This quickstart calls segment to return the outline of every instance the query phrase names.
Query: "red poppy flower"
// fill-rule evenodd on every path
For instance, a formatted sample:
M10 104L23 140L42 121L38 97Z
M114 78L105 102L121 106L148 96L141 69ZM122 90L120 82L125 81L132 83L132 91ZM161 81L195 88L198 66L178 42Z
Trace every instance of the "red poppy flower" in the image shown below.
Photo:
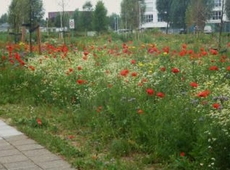
M197 86L199 85L195 82L191 82L190 85L191 86L195 88L199 87Z
M211 106L213 106L213 108L218 109L220 108L220 104L219 103L215 103Z
M110 74L110 70L106 70L105 72L106 74Z
M217 66L211 66L210 65L209 70L214 71L218 71L219 70Z
M159 98L164 98L165 94L161 92L158 92L157 95Z
M181 71L179 69L174 67L174 69L173 67L171 71L174 73L179 73Z
M131 60L131 64L136 64L136 60Z
M125 69L121 71L120 74L122 76L126 77L128 75L129 71L130 70Z
M207 97L210 93L210 91L208 90L204 90L206 91L199 92L197 96L200 97Z
M182 48L185 49L187 48L187 45L186 44L182 44Z
M35 70L35 67L31 66L28 67L33 71Z
M80 79L78 79L77 82L79 84L83 84L87 81Z
M217 55L218 53L218 51L214 49L210 49L210 53L213 55Z
M147 89L146 90L147 94L151 96L154 94L154 90L150 88L149 88Z
M88 51L84 51L84 55L86 56L90 53Z
M136 72L132 72L131 75L132 77L136 77L137 75L137 73Z
M82 57L83 60L87 60L88 59L87 55L86 55Z
M228 66L227 69L227 71L230 71L230 66Z
M182 157L186 156L185 155L185 152L181 152L180 155Z
M143 114L143 110L139 109L137 111L138 114Z
M69 72L73 72L73 68L69 68Z
M37 118L37 120L36 120L38 125L42 125L42 123L41 119Z
M69 139L73 139L75 137L73 135L69 135L68 138Z
M206 56L208 53L205 51L203 51L201 52L202 56Z
M99 113L100 111L101 113L102 107L102 106L99 106L96 111Z
M141 83L145 83L149 81L145 78L144 77L141 81Z
M24 66L25 64L25 62L21 60L19 62L21 66Z
M166 68L165 67L161 67L160 69L162 72L166 71Z
M187 51L184 49L180 51L179 55L182 57L186 55Z
M78 70L82 70L82 67L80 66L77 67Z
M2 56L2 61L6 60L6 56Z

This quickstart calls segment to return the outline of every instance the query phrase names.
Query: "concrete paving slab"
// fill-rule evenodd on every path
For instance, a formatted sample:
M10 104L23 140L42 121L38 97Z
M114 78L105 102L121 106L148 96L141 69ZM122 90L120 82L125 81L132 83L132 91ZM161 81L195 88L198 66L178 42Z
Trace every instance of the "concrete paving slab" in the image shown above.
M65 168L59 167L58 169L56 168L51 168L45 170L76 170L73 168Z
M9 143L4 140L0 140L0 146L4 146L11 145ZM2 139L3 139L3 138L2 137Z
M72 168L70 164L65 161L59 156L52 153L39 144L35 141L31 139L30 139L25 135L14 128L8 125L1 120L0 121L0 170L77 170L74 168Z
M22 133L14 129L9 128L11 129L1 130L0 128L0 136L1 138L6 137L14 136L22 134Z
M37 164L43 163L46 162L58 161L62 161L62 159L60 157L56 156L46 155L42 155L44 156L40 156L30 157L31 160Z
M4 165L5 164L9 163L13 163L18 162L25 161L29 160L27 157L21 154L17 154L19 155L14 155L2 157L1 156L0 163Z
M22 151L24 152L22 153L28 157L35 157L40 156L51 155L55 155L53 154L46 149L44 148L41 149L33 150Z
M14 155L18 155L21 154L19 150L12 148L14 149L2 150L0 152L0 160L2 157Z
M35 144L20 145L15 147L21 151L34 150L40 149L44 148L44 147L38 144L34 143Z
M71 166L67 163L63 161L57 160L53 161L51 161L38 163L39 166L44 169L54 168L59 169L64 168L68 169L66 168L71 168Z
M3 165L8 169L13 169L11 170L16 169L20 169L33 168L37 166L31 161L29 160L25 161L12 163L7 163Z
M0 121L0 126L7 124L1 120Z
M11 145L10 144L6 145L0 145L0 151L9 150L9 149L13 149L15 148Z
M9 170L44 170L36 166L33 167L28 167L16 168L6 169Z
M11 143L15 146L27 145L31 144L35 144L37 143L33 140L29 139L19 139L21 140L16 140L11 142L10 140L9 143Z

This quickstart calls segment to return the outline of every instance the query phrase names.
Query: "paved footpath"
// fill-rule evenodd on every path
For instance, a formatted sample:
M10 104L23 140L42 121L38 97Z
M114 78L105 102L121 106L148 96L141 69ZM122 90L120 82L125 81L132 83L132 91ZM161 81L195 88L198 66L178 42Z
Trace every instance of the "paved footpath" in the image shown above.
M30 139L26 136L12 127L8 125L0 119L0 170L74 170L76 169L70 167L72 166L66 162L60 158L60 157L53 154L33 140Z

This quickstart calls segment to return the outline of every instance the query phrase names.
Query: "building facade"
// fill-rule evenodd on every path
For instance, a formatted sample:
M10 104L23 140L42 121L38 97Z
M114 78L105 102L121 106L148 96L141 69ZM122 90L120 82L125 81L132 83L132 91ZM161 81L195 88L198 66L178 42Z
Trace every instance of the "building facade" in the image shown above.
M207 25L211 25L214 30L217 31L218 31L220 23L221 23L222 11L223 5L225 5L224 3L228 0L214 0L214 6L211 17L206 23ZM225 13L223 13L224 31L225 31L229 32L230 30L230 22L228 18Z
M222 5L222 0L214 0L214 6L211 18L206 22L209 23L220 23L221 18L222 14L222 6L224 5L223 3ZM223 15L223 21L228 21L228 19L225 13ZM223 1L225 3L226 0Z
M53 20L58 16L62 15L63 11L57 11L53 12L48 12L48 18L49 20ZM66 14L70 16L72 16L74 12L75 11L64 11L65 16Z
M147 29L150 28L163 28L163 29L167 27L167 23L162 21L158 14L158 12L156 6L156 0L145 0L145 7L146 9L144 14L144 18L142 22L141 23L141 28ZM207 24L212 26L214 30L218 30L218 25L220 24L221 20L220 20L222 13L222 5L225 5L221 3L223 0L214 0L214 6L212 14L210 19L208 21L207 19ZM223 14L224 28L225 31L230 31L230 25L229 20L226 15L227 14ZM226 1L228 0L224 0L224 3Z
M145 11L143 19L141 26L141 28L147 29L150 28L165 28L167 27L167 23L162 21L158 14L158 12L156 6L156 0L145 0Z

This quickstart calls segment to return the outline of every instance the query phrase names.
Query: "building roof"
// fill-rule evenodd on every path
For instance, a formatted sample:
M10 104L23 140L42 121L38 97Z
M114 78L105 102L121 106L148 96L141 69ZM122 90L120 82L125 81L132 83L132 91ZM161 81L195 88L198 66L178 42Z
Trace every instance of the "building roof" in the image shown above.
M61 15L59 14L63 12L61 11L57 11L53 12L48 12L48 19L51 19L57 17L59 15ZM67 14L71 15L75 12L73 11L64 11L65 14Z

